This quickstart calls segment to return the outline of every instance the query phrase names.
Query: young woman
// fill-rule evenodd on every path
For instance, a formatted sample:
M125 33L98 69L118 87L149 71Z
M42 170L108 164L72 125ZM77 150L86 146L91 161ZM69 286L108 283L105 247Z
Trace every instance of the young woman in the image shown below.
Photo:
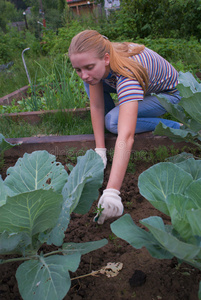
M84 82L86 90L90 99L90 106L92 123L95 139L96 146L95 151L102 157L105 168L107 163L104 135L104 130L105 126L112 133L118 134L116 142L111 172L107 186L98 202L98 207L101 205L104 209L102 213L98 218L98 223L103 224L106 219L120 216L123 212L123 206L120 195L120 190L126 171L134 141L134 134L154 130L157 124L161 121L167 126L180 129L180 124L173 121L157 118L166 112L156 97L150 94L152 93L163 94L172 103L178 103L180 99L179 93L176 88L178 81L178 74L171 64L155 52L142 45L124 42L125 43L111 43L107 37L103 36L94 30L86 30L76 35L72 40L69 49L69 56L73 67L76 71L78 75ZM110 94L116 92L118 96L119 105L115 106Z

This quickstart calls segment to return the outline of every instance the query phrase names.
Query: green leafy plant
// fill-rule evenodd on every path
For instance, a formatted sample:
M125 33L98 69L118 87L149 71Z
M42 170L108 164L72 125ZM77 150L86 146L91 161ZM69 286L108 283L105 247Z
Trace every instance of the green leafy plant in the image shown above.
M99 207L96 208L94 212L96 215L95 220L96 222L102 213L104 209L101 205L100 203Z
M102 184L103 178L103 164L101 158L92 150L88 150L84 156L78 158L78 162L69 175L62 164L57 162L55 157L46 151L36 151L29 154L25 153L23 158L19 158L15 166L7 169L7 176L4 181L0 180L0 255L18 254L18 258L10 258L7 255L0 263L7 263L13 261L24 261L17 269L16 276L20 293L24 300L40 299L57 300L63 299L70 287L71 283L69 271L75 271L79 265L81 255L102 247L107 243L106 239L98 241L78 244L74 243L63 243L65 232L70 221L70 214L73 212L84 214L88 212L93 202L98 196L98 190ZM57 246L53 252L43 253L40 249L43 243L52 244Z
M84 92L84 88L83 81L76 75L75 70L73 70L66 57L63 58L61 62L55 59L52 65L52 69L50 72L46 69L36 62L39 66L43 75L43 76L38 79L39 83L39 88L40 88L47 107L47 109L56 109L77 108L86 107L86 103L89 102Z
M185 73L179 72L179 83L177 87L182 97L181 101L177 104L173 104L168 101L164 96L156 95L160 102L171 115L184 125L180 129L176 129L170 128L160 122L157 126L154 132L155 135L163 135L167 136L175 142L179 142L184 141L192 143L201 148L201 94L201 84L199 84L190 72Z
M185 159L186 155L180 154L174 162L166 162L158 163L142 173L139 177L138 185L141 195L145 197L153 206L171 218L171 225L165 225L161 217L155 216L149 217L140 221L140 223L148 228L149 232L135 225L131 217L127 214L111 224L112 233L125 240L134 247L139 249L145 246L152 256L159 259L169 259L176 257L181 262L185 262L201 270L201 225L200 221L201 217L201 160L196 160L192 157ZM201 284L200 282L199 295L199 299L201 299Z

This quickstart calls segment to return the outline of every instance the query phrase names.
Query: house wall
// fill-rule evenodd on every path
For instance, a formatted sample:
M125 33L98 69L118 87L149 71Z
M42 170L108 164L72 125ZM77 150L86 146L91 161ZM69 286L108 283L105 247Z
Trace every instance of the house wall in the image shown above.
M93 12L93 11L95 7L94 2L92 1L88 1L72 0L67 0L67 3L70 8L71 9L72 9L75 14L79 15Z

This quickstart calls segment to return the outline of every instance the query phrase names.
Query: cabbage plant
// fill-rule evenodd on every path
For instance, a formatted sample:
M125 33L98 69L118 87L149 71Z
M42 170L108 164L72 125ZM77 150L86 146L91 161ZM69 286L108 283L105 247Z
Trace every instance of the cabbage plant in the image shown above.
M164 96L160 95L156 95L158 99L168 112L183 125L180 129L174 129L167 126L161 122L158 124L154 132L155 135L167 136L175 142L179 142L183 141L192 143L201 148L201 84L199 84L190 72L183 73L179 71L179 83L177 87L182 97L181 101L177 104L173 104L168 101Z
M29 154L25 153L23 157L18 159L14 167L10 167L7 171L7 176L4 181L0 176L0 254L6 257L0 261L1 264L13 261L24 261L17 269L16 276L20 294L24 300L56 300L63 299L70 287L71 283L69 271L75 272L79 265L81 255L104 246L108 241L105 239L97 241L78 244L76 243L63 243L65 232L69 224L71 212L75 212L81 214L88 212L94 200L98 198L98 190L101 186L103 181L103 173L104 167L101 158L92 150L88 150L83 157L78 157L77 165L71 168L71 172L69 176L62 163L56 162L56 157L50 154L46 151L36 151ZM40 249L44 243L57 246L53 252L43 253ZM12 253L12 257L7 256Z
M180 159L177 163L169 162L158 163L142 173L139 177L138 185L141 195L145 197L153 206L171 218L171 225L165 225L161 217L157 216L152 216L139 221L150 231L146 231L135 224L130 215L126 214L116 221L111 224L111 228L114 234L126 241L134 247L138 249L145 247L153 257L160 259L169 259L176 257L181 262L185 262L201 270L201 179L201 160L196 160L192 157L184 160ZM201 299L201 284L200 282L199 295L199 299Z

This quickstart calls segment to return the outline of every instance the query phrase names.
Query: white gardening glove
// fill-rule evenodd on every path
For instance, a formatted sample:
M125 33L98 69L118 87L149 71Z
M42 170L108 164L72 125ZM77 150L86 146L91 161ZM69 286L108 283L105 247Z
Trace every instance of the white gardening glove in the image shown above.
M95 216L94 221L97 221L98 224L103 224L105 220L109 219L109 218L121 216L123 213L124 208L121 200L120 193L119 191L115 189L110 188L104 190L102 195L99 200L98 204L98 208L103 209L101 213L100 212Z
M95 148L95 152L101 157L104 165L104 170L106 168L107 162L106 150L108 149L104 148Z

